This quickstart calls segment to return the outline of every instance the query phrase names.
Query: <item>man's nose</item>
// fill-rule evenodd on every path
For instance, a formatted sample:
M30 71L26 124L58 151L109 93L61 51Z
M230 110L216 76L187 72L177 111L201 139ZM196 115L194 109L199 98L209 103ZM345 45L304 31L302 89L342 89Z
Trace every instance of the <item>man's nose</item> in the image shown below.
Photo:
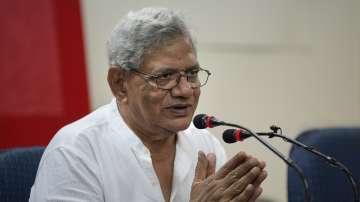
M172 94L173 96L188 97L192 96L193 92L193 88L192 88L190 83L188 82L187 77L186 75L182 74L183 75L179 76L179 80L177 86L175 86L172 90Z

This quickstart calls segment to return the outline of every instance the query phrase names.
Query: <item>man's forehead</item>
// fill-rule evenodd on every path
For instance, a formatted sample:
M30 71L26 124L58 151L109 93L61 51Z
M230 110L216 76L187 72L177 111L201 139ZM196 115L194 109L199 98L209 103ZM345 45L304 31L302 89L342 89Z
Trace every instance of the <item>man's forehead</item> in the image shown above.
M177 70L177 71L194 67L199 67L196 55L191 44L184 40L179 40L169 46L160 47L145 54L143 63L140 69L147 72L156 72L164 70L164 71L169 70Z

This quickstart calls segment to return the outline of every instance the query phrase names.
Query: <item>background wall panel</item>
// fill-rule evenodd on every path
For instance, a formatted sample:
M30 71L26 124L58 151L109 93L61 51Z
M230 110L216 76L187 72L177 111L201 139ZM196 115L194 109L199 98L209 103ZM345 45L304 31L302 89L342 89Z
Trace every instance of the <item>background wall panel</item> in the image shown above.
M46 145L58 129L67 123L77 119L89 111L89 103L83 44L82 25L79 1L69 0L41 0L33 1L11 0L0 1L0 24L1 28L0 35L0 92L1 96L0 111L0 126L1 130L0 141L0 148L4 148L35 145Z

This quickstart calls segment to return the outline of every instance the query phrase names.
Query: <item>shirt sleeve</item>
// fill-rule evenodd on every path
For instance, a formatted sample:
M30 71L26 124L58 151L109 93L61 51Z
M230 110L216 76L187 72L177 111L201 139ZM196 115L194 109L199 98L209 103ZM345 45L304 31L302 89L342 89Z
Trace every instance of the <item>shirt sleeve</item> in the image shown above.
M98 166L87 157L78 152L62 147L58 147L44 154L39 166L35 182L31 190L29 202L53 202L57 201L68 202L99 202L104 201L102 192L101 183L98 173Z

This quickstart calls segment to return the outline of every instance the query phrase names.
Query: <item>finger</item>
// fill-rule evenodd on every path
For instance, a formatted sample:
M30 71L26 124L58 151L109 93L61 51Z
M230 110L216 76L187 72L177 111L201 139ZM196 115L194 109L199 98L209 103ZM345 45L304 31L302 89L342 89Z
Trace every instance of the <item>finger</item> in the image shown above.
M266 163L263 161L259 161L259 163L258 167L262 169L264 169L266 167Z
M215 173L216 163L216 155L213 153L208 153L206 157L207 157L208 163L208 167L207 176L213 175Z
M267 178L267 172L264 170L262 170L261 174L260 174L254 182L255 183L251 183L256 187L259 187L263 181Z
M252 155L248 155L249 160L251 158L252 158L256 159L259 163L258 167L262 169L264 169L266 165L267 164L263 161L259 161L257 158L250 156Z
M238 195L230 201L233 202L240 202L249 201L249 200L253 195L255 190L253 185L249 184L242 193Z
M224 179L224 186L227 187L231 186L232 184L240 179L245 175L252 169L258 165L260 163L254 158L250 158L252 159L248 159L230 172ZM257 171L261 170L258 167Z
M261 173L261 169L257 167L254 167L247 173L237 181L234 183L224 191L224 195L226 196L230 196L232 199L232 197L237 195L244 191L245 188L254 182L254 180L258 178L258 177ZM254 184L253 186L255 187Z
M246 160L247 156L245 153L246 152L239 152L222 166L219 171L215 174L215 179L221 179L228 175L228 173L232 171L234 169L240 164Z
M193 183L201 182L202 181L207 177L208 161L203 151L199 151L198 154L198 161L196 166L194 179Z
M255 202L256 200L261 194L263 190L261 187L256 187L254 192L252 196L250 198L249 202Z

